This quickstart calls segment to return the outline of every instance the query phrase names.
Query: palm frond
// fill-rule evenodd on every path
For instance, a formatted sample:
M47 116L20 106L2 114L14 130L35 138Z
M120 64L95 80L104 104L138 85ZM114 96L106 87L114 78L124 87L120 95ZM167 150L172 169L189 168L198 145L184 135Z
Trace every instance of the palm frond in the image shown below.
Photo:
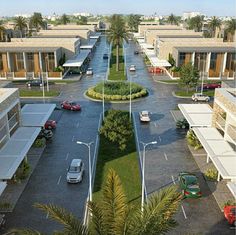
M48 213L50 218L51 218L64 225L64 234L83 235L87 235L90 233L89 232L86 226L83 225L74 215L63 208L50 204L46 205L42 204L35 204L35 208L36 207Z
M173 215L177 212L181 199L180 194L176 191L176 187L172 186L160 191L157 193L151 196L146 205L145 204L143 213L138 209L133 219L132 227L134 234L141 235L149 234L150 235L155 235L162 234L169 231L169 230L177 225L177 222L173 219Z
M7 233L3 234L6 235L43 235L43 233L38 232L40 231L29 229L13 229L11 230Z

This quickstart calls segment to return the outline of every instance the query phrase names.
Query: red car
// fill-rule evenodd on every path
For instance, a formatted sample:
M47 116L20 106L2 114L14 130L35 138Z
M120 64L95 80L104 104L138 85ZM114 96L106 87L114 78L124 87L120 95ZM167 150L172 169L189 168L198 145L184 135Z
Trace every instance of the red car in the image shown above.
M61 103L61 106L63 109L75 111L80 111L81 110L81 106L78 104L74 102L64 101L65 102Z
M54 120L48 120L45 124L44 128L50 130L51 129L55 129L56 127L56 121Z
M224 209L224 215L230 225L232 225L236 226L236 206L230 205L229 206L225 206Z
M213 84L203 84L203 89L210 89L221 88L221 84L215 83L211 83Z

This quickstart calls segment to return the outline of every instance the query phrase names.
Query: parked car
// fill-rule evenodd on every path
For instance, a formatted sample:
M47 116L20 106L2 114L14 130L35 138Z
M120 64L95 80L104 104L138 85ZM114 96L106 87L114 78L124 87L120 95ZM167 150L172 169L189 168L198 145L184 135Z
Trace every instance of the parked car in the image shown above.
M232 225L236 227L236 206L234 205L228 205L224 207L224 215L230 225Z
M129 69L129 71L134 72L136 71L136 66L135 65L131 65Z
M210 84L203 84L203 89L210 89L221 88L221 84L216 83L212 83Z
M86 72L86 75L93 75L93 69L92 68L88 68Z
M190 198L198 198L202 196L202 195L198 181L197 177L194 174L186 172L180 172L179 175L179 179L180 189L181 187L183 197Z
M142 111L140 112L139 113L140 121L143 122L150 122L150 116L148 111Z
M39 134L38 137L38 138L42 139L40 138L45 138L47 140L51 139L53 135L53 132L50 130L42 129Z
M51 129L55 129L56 127L56 121L54 120L49 120L45 123L44 128L50 130Z
M138 49L137 51L136 49L134 52L135 55L138 55L139 53Z
M73 159L69 167L67 174L67 182L70 183L78 183L82 181L84 172L84 164L81 159Z
M65 102L61 103L61 107L64 109L74 111L80 111L81 110L81 106L78 104L74 102L64 101Z
M31 80L27 82L26 83L27 86L29 87L36 86L40 86L40 88L43 84L42 80L38 79L36 80ZM44 83L45 84L46 84L45 80Z
M109 57L107 53L106 53L103 55L103 59L108 59Z
M210 97L206 95L199 93L194 93L196 94L192 95L192 100L196 102L199 101L204 101L208 102L210 99Z

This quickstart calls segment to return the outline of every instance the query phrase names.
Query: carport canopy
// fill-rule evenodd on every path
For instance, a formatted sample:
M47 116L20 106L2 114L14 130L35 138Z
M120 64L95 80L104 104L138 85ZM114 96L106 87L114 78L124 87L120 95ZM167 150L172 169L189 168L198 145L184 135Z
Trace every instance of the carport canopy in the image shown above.
M90 54L90 50L81 50L79 54L78 54L72 59L66 61L63 65L63 67L81 67L85 60L89 55Z
M44 127L44 126L46 122L49 118L54 110L56 106L55 104L27 104L25 105L24 105L21 111L22 122L22 126L27 127Z
M11 179L24 158L27 154L33 143L37 137L41 129L40 127L19 127L6 144L1 148L0 153L0 180L2 180Z
M234 180L236 179L236 153L230 145L223 137L216 128L210 127L212 128L197 127L192 128L192 129L198 138L207 153L209 158L210 158L223 179L227 179Z
M228 181L227 186L233 195L236 200L236 182L229 182Z
M7 182L2 181L2 183L0 180L0 196L2 194L5 189L7 185Z
M178 106L183 115L188 122L191 128L192 127L211 127L212 119L212 108L207 104L178 104Z

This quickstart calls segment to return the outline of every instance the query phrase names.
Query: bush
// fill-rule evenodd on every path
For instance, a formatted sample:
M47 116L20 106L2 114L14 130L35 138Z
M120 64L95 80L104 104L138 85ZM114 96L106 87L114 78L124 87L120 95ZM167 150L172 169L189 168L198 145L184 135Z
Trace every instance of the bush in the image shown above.
M16 172L15 177L16 181L23 180L27 178L30 172L30 166L28 162L24 159L23 161L18 168Z
M45 146L46 144L46 139L44 138L40 138L42 139L36 139L33 145L33 147L37 148L41 148Z
M184 119L178 120L176 123L176 128L181 129L188 129L189 128L189 124L185 118Z
M189 130L187 133L187 140L189 145L194 147L195 150L201 149L202 147L201 143L200 142L197 137L192 130Z
M6 210L11 208L12 207L11 203L7 202L1 202L0 205L0 209L2 210Z
M210 168L209 169L208 168L204 174L207 180L212 181L216 181L218 176L218 173L216 169Z
M236 202L229 200L223 204L225 205L223 206L236 206Z

